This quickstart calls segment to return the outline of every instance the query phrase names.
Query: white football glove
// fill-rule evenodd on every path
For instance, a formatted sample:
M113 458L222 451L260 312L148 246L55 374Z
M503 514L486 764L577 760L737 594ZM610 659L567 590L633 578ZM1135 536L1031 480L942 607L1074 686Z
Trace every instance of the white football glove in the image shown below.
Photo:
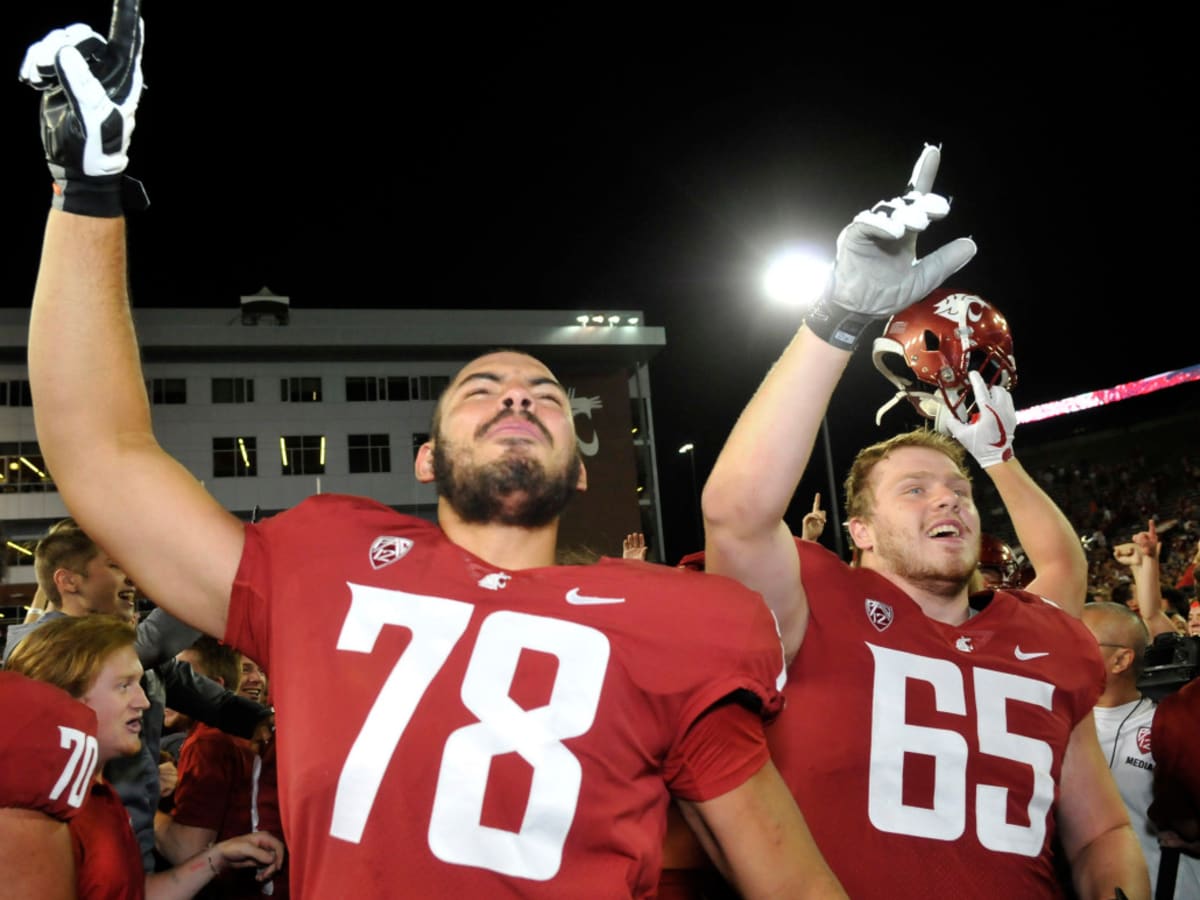
M823 294L806 317L806 324L816 335L837 348L853 350L865 328L876 319L888 317L926 296L973 257L977 248L970 238L960 238L947 244L922 259L916 260L916 235L949 212L949 201L931 191L940 161L940 148L926 144L915 166L906 194L860 212L838 237L836 260Z
M967 423L960 422L944 404L939 404L936 420L937 430L954 438L974 457L981 467L985 469L1011 459L1013 455L1012 447L1017 418L1012 399L1007 389L999 385L989 387L978 372L968 372L976 405L976 412Z

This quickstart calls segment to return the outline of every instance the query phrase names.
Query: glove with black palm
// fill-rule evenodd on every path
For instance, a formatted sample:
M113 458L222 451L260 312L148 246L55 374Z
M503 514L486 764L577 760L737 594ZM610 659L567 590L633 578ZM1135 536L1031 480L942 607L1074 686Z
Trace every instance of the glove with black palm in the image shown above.
M827 343L844 350L854 350L865 328L874 320L888 317L921 299L969 261L976 252L976 244L969 238L958 238L920 260L916 259L916 235L949 212L949 201L931 191L940 161L940 147L926 145L914 168L906 194L860 212L838 237L835 263L823 293L806 318L807 327Z
M83 23L55 30L28 49L20 71L21 80L43 92L41 107L42 142L54 183L53 208L84 215L113 218L122 214L124 188L124 206L143 208L147 201L140 182L122 175L128 162L128 148L143 84L141 65L144 29L139 13L140 0L115 0L107 41Z

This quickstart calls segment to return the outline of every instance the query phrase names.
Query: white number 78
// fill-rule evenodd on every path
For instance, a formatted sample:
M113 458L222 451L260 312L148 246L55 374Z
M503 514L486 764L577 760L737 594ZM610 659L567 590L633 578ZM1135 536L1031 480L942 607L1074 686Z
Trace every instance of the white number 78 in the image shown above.
M510 875L545 881L557 874L567 833L573 820L581 783L581 765L561 741L586 733L594 721L610 653L608 639L596 629L563 620L502 610L489 614L482 623L461 687L462 702L479 720L456 730L446 738L427 837L433 854L446 862L477 866ZM358 843L393 754L420 701L467 628L475 606L451 599L351 584L352 601L336 646L341 650L370 654L384 625L409 627L413 637L386 679L348 755L339 779L330 831L334 837ZM483 802L492 757L516 751L534 770L522 828L516 833L480 824ZM538 650L556 656L559 665L547 705L527 711L508 696L522 649Z

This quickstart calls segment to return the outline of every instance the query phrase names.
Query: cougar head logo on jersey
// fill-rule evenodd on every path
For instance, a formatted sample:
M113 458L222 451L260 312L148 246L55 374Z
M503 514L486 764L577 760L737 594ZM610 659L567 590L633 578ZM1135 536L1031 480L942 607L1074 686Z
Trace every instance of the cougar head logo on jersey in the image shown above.
M866 615L871 624L880 632L886 630L892 622L894 617L893 609L889 604L868 598L865 602Z
M373 569L378 570L402 559L413 548L413 541L407 538L392 536L378 536L372 544L369 553L370 562Z

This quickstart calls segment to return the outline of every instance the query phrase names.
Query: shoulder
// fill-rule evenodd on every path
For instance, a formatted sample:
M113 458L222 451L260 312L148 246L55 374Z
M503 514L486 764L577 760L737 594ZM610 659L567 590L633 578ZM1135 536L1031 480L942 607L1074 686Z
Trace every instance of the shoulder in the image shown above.
M249 543L268 540L272 545L284 545L296 549L320 546L325 552L344 543L360 543L365 537L382 544L390 540L421 537L426 541L445 537L435 522L401 513L370 498L337 494L323 494L307 498L296 506L256 523L245 526Z
M40 810L60 818L70 818L79 804L79 798L72 799L75 791L60 791L54 795L53 789L70 767L79 776L78 781L84 784L91 773L81 771L82 762L74 757L86 744L95 742L96 718L92 710L56 687L10 672L0 672L0 714L5 724L0 738L0 806L16 806Z

